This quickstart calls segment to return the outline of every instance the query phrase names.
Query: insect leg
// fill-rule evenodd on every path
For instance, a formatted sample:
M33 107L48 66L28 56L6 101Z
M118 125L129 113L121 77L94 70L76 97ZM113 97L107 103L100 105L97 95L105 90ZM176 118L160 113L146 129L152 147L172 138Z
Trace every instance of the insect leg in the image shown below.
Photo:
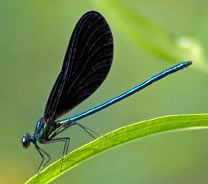
M51 139L59 134L68 128L74 125L77 125L81 128L89 135L94 139L96 139L96 137L92 134L94 134L99 137L100 137L100 135L92 130L88 128L83 125L78 123L79 122L69 120L69 121L66 122L61 125L50 137L50 139Z
M71 124L71 121L68 121L62 124L61 125L56 131L55 129L55 132L51 135L49 139L54 140L53 138L55 137L62 132L74 124Z
M34 143L35 147L39 153L42 159L41 163L40 164L38 170L38 174L42 169L43 168L44 168L47 163L48 163L51 158L49 154L42 149L36 144L35 145ZM44 163L46 164L43 164L45 159L44 155L42 154L45 154L48 158L48 160Z
M61 164L61 171L62 169L63 161L64 157L68 152L69 144L70 142L70 138L68 137L64 137L62 138L58 138L52 139L48 141L42 142L42 144L48 144L58 142L65 142L64 146L62 159ZM44 166L46 165L45 163Z
M96 139L96 137L92 134L94 134L99 137L100 135L92 130L88 128L83 125L78 123L79 122L73 121L73 123L77 125L81 128L89 135L94 139Z

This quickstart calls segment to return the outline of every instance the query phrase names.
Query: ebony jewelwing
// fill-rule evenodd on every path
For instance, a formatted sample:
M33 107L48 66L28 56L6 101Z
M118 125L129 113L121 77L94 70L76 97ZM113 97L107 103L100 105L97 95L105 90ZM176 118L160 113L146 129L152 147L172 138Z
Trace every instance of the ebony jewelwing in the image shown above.
M22 137L22 146L27 149L32 142L42 158L41 164L38 169L38 172L47 164L50 159L50 155L42 149L41 149L37 143L44 144L59 142L64 142L63 156L67 154L69 145L70 137L56 138L55 137L68 128L74 125L77 125L84 129L88 134L94 137L90 132L90 130L77 122L79 120L97 112L139 91L153 83L170 74L178 71L188 66L192 63L191 61L179 63L165 70L122 94L111 99L100 105L94 107L77 115L61 120L56 120L61 116L79 104L90 96L101 84L105 79L111 67L113 56L113 39L111 31L105 19L100 13L93 11L89 11L82 16L76 25L72 34L65 56L62 68L52 89L46 105L43 117L37 121L34 133L31 135L27 133ZM44 156L48 157L48 159L44 164Z

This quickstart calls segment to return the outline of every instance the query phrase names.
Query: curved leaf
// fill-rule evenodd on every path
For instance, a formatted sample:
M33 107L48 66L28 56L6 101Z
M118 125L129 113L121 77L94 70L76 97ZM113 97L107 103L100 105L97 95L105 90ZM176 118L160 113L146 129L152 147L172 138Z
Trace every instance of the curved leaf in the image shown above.
M38 183L49 183L65 173L75 167L79 165L83 162L97 155L102 152L121 144L129 142L136 139L141 138L145 136L157 133L162 132L173 130L201 129L208 128L208 114L198 114L194 115L175 115L157 118L136 123L123 127L108 133L105 135L73 151L64 157L63 167L62 168L62 172L60 172L61 163L61 159L53 163L42 171L38 176L36 175L26 182L27 184Z
M129 6L127 2L123 2L122 0L90 0L100 11L104 13L109 17L108 22L112 22L119 30L125 36L140 48L142 48L158 58L173 62L184 61L194 61L193 67L198 70L208 72L208 65L206 61L204 48L200 42L195 38L182 35L177 36L173 37L172 34L166 31L159 26L147 19L134 9Z

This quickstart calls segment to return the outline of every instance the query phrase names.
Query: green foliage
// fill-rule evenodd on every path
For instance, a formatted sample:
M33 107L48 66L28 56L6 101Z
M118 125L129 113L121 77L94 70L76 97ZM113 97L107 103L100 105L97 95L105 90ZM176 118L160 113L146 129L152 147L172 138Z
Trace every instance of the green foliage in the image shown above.
M173 38L170 33L167 32L152 22L141 15L132 8L128 6L128 4L121 1L111 0L90 0L95 5L111 19L107 19L107 21L112 23L129 40L130 40L137 46L144 49L149 53L161 59L172 62L187 61L189 60L194 61L193 67L198 70L207 72L207 65L205 61L205 55L201 43L193 37L184 36L180 35ZM65 156L63 166L61 172L61 159L53 163L38 175L36 175L26 182L27 184L38 183L49 183L83 162L103 152L122 144L127 143L133 140L157 133L173 130L182 130L204 128L208 128L208 114L198 114L194 115L180 115L161 117L136 123L117 129L77 149Z
M112 148L122 144L127 143L133 140L157 133L162 132L173 130L181 130L205 128L208 128L208 114L203 114L197 115L179 115L162 117L144 121L136 123L120 128L109 133L81 147L75 150L64 157L64 161L61 173L60 169L61 165L61 159L55 162L45 169L37 176L37 175L30 179L26 184L39 183L49 183L65 173L75 167L79 165L83 162L99 154Z
M205 58L205 53L201 44L196 38L180 35L173 38L171 33L169 33L141 15L132 8L128 6L128 4L121 1L113 0L90 0L93 4L97 6L101 11L106 13L110 18L108 21L110 22L118 28L128 40L131 40L135 45L148 51L148 53L166 61L176 62L189 60L194 61L193 67L196 69L207 72L208 67Z

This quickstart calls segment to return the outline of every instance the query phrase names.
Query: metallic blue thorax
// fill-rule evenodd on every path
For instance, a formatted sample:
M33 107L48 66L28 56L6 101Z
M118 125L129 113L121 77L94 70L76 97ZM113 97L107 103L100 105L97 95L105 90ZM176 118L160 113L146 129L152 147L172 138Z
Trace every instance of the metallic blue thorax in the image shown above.
M36 124L35 130L33 136L33 138L39 142L47 141L52 133L56 130L59 124L58 122L58 124L55 122L43 122L40 120L38 120Z

